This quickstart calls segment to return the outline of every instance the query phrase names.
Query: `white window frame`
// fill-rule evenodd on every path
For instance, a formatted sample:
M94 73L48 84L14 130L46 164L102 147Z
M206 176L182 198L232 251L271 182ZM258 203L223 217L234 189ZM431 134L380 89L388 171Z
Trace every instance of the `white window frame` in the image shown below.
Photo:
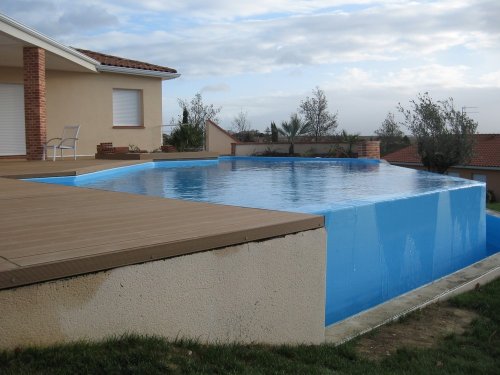
M121 89L115 88L113 91L113 127L117 128L126 127L144 127L143 114L143 92L139 89Z

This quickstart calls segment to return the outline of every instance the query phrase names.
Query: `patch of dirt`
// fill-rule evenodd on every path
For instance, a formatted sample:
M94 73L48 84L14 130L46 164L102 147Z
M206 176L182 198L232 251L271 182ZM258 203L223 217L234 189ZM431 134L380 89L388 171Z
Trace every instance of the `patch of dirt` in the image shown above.
M363 357L372 360L380 360L392 354L398 349L405 347L412 348L428 348L434 346L439 339L451 334L463 334L472 321L479 315L472 311L453 307L446 303L431 305L422 310L413 313L396 322L383 326L361 338L357 343L357 352Z

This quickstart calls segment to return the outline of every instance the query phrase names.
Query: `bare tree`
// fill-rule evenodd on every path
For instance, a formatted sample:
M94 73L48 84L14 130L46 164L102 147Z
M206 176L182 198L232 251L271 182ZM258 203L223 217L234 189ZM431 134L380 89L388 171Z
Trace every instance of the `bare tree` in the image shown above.
M247 132L250 130L251 124L249 120L248 119L248 113L246 112L240 111L233 119L232 124L232 128L233 132L238 133Z
M178 104L183 110L187 108L188 114L188 123L198 129L203 128L206 120L210 120L214 122L218 122L219 120L217 116L221 111L223 107L214 107L213 103L209 105L204 105L201 93L196 93L194 97L190 101L183 99L178 99Z
M299 112L304 116L306 124L308 128L307 134L314 136L317 143L319 136L331 134L335 131L338 125L337 118L337 113L331 114L328 110L328 103L324 91L317 87L313 91L313 97L308 97L300 103Z

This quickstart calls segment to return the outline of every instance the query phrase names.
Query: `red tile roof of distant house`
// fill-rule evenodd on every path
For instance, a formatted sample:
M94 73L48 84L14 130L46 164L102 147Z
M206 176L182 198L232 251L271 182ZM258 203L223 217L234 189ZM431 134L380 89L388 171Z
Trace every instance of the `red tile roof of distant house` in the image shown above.
M471 161L467 166L484 167L500 167L500 134L477 134L475 138L474 155ZM417 145L412 145L384 156L383 159L384 159L391 163L414 164L421 164L421 160L417 152Z
M161 66L139 61L101 53L88 50L80 49L76 48L77 51L84 54L89 57L99 62L103 65L119 67L137 69L170 73L177 73L177 70L167 67Z

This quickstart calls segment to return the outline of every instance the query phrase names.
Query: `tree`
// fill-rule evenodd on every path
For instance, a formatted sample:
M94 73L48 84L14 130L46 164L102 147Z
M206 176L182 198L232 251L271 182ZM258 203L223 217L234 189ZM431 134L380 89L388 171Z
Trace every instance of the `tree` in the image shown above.
M354 153L353 152L353 146L359 142L360 140L360 134L358 133L349 134L346 130L342 130L341 135L342 141L348 144L348 152L347 150L348 157L353 157Z
M333 133L338 126L337 119L337 113L331 114L328 110L328 103L324 92L318 87L312 91L314 96L308 97L300 103L299 112L305 117L305 122L308 128L307 134L309 134L315 137L315 141L317 142L319 137Z
M176 148L180 152L198 149L203 146L203 129L194 126L188 123L183 124L179 123L173 131L169 138L170 141Z
M278 142L278 134L279 132L277 127L274 121L272 122L271 123L271 142Z
M384 155L388 154L408 145L408 138L404 134L394 117L394 113L388 112L387 116L380 126L375 132L378 137L380 141L380 146L381 154Z
M203 147L205 135L205 123L208 119L218 123L217 115L221 112L221 107L216 108L212 104L208 105L204 104L201 94L197 93L190 101L181 99L178 99L178 103L182 110L182 120L179 120L176 127L169 138L169 140L179 151L183 151L186 149L197 149ZM174 123L173 118L171 123Z
M248 116L247 112L240 111L233 119L232 124L232 130L237 139L242 142L252 142L257 134L257 131L252 131L250 127L251 127L250 121L248 120Z
M270 127L267 127L265 130L264 135L265 133L265 140L268 144L271 140L271 131Z
M247 132L250 130L251 124L249 120L248 119L248 113L246 112L241 111L233 118L232 125L232 130L236 133Z
M305 134L308 130L308 127L296 113L291 115L289 122L283 121L280 129L278 129L281 134L287 137L290 143L289 152L290 156L294 154L294 140L296 136Z
M184 107L183 110L182 120L182 124L188 124L189 122L189 113L186 107Z
M205 120L210 120L214 122L219 122L218 115L222 109L222 107L216 107L212 104L208 105L204 105L201 93L196 93L194 97L189 101L188 100L178 99L179 106L183 109L183 123L188 123L194 126L194 127L203 129L205 124ZM187 122L184 122L184 110L188 111Z
M404 123L416 139L418 151L424 166L430 171L445 173L450 166L462 164L467 164L473 156L474 135L477 129L478 123L469 117L465 112L457 111L454 107L452 98L442 101L434 102L427 92L423 95L419 94L416 100L410 100L411 108L407 110L400 103L397 108L404 116Z

